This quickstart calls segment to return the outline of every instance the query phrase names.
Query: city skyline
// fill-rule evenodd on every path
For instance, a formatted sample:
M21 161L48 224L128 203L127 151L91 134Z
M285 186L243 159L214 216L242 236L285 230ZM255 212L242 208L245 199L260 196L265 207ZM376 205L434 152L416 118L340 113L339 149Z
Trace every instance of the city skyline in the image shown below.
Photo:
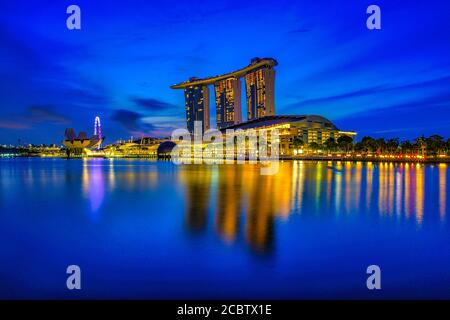
M290 1L273 2L269 1L241 3L233 1L217 4L199 1L182 4L133 1L127 4L78 1L82 14L82 30L70 31L65 26L66 4L52 5L34 1L1 4L0 59L2 74L0 97L0 143L15 144L19 140L29 143L60 143L67 126L81 131L90 130L93 116L100 115L109 143L133 135L166 136L175 128L185 127L184 97L168 86L193 76L204 77L233 70L248 63L255 56L276 58L278 62L275 89L275 114L317 114L328 118L339 127L357 131L359 138L366 136L407 139L435 133L450 136L448 88L450 84L450 62L449 21L444 16L450 5L436 0L430 2L414 2L406 7L399 3L377 2L382 11L382 30L369 31L365 26L367 2L359 1L343 4L337 1L318 2L313 4ZM228 34L234 40L225 45L217 46L217 39L222 39ZM215 106L215 94L209 94L209 105ZM210 112L212 128L216 126L215 112ZM242 106L246 105L246 93L242 92ZM243 106L242 121L247 119ZM211 27L213 21L224 21Z

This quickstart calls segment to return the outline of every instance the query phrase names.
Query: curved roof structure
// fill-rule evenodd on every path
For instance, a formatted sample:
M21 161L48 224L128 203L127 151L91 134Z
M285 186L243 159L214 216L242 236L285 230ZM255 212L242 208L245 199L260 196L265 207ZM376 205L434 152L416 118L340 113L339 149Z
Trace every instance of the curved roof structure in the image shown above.
M176 143L172 141L164 141L158 146L157 150L157 154L160 155L170 154L172 151L172 150L176 145Z
M260 118L238 124L222 129L223 133L227 129L256 129L262 127L270 126L284 123L289 122L307 122L316 123L327 127L334 130L339 130L331 121L321 116L317 115L273 115L269 116L261 117Z
M187 81L171 86L172 89L183 89L187 87L198 85L209 85L213 84L218 81L234 77L235 78L239 78L250 72L258 69L262 67L272 67L277 65L278 63L275 59L271 58L254 58L249 65L241 69L225 74L201 79L193 77Z

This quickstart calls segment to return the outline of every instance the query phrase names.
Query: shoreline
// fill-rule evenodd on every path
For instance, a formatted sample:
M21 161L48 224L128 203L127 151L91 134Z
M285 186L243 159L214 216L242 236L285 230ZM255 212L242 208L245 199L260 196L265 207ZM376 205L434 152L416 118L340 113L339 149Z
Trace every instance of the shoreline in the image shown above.
M437 156L432 158L432 156L419 158L415 157L406 158L404 157L376 156L369 157L357 156L317 156L280 156L278 161L290 161L301 160L305 161L342 162L363 162L396 163L425 163L429 164L438 163L450 163L450 156L442 157ZM99 156L73 156L68 158L67 156L60 156L19 155L15 156L5 156L7 157L0 156L0 159L30 158L49 159L64 159L68 160L75 159L142 159L163 160L165 161L170 160L170 157L144 156L140 155L132 156L115 157Z

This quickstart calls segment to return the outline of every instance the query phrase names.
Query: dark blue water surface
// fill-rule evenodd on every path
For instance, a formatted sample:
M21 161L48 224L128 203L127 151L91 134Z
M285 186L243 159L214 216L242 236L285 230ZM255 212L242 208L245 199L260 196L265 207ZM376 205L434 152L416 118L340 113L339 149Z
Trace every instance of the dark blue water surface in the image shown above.
M0 159L0 298L261 298L450 298L450 279L449 168L446 164L434 165L373 163L288 161L280 164L279 172L272 176L261 176L258 165L193 165L177 166L171 163L145 160L95 160L31 159ZM66 287L66 267L73 264L81 266L82 291L69 291ZM381 291L369 291L366 287L366 267L373 264L379 265L382 273Z

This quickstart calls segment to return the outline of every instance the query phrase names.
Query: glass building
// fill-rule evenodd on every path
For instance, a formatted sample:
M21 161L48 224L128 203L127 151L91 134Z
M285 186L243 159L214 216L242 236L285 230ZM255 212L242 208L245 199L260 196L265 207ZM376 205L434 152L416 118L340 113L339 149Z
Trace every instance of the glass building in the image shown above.
M209 109L209 88L204 85L196 85L184 88L185 96L185 102L186 114L187 128L189 132L194 133L194 121L202 121L203 127L203 133L210 128Z
M225 128L231 125L238 124L242 122L241 100L241 83L240 79L232 77L227 79L221 80L214 83L215 96L216 104L216 118L217 128L220 129Z
M250 72L245 75L246 94L247 106L247 116L249 121L262 117L276 114L275 113L274 92L275 70L271 67L264 67Z
M203 131L210 129L209 108L209 84L214 86L216 106L216 123L219 130L242 122L241 91L242 91L241 78L245 78L248 121L275 114L274 97L274 90L275 72L274 67L278 64L276 60L272 58L253 58L248 66L225 74L204 78L191 77L186 81L171 86L172 89L184 89L185 93L185 100L187 127L191 133L194 129L194 121L203 121Z

